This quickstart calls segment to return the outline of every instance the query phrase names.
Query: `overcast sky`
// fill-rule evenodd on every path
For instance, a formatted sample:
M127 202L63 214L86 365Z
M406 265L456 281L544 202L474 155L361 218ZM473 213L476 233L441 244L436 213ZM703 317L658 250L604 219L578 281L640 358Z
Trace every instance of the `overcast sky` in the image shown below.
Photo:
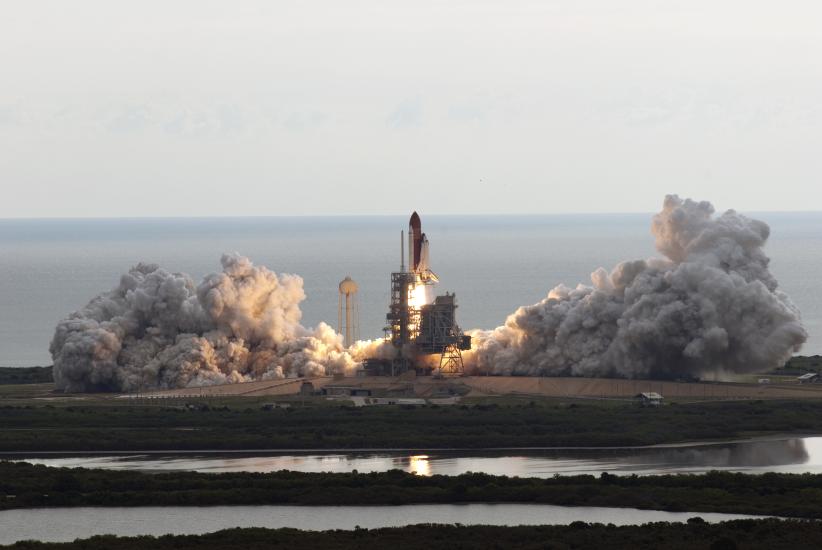
M742 210L822 210L822 2L790 0L415 1L222 1L2 0L0 14L0 217L279 215L298 214L395 214L415 208L428 213L515 213L655 211L665 194L674 192Z

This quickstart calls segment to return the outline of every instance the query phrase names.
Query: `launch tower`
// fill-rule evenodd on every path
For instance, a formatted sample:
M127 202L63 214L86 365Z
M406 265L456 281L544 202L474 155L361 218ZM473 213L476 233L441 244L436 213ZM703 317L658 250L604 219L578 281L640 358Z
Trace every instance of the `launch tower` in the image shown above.
M462 333L456 322L456 299L453 293L431 299L434 285L438 282L438 277L430 268L429 245L426 236L422 231L420 217L415 211L409 220L408 237L408 270L405 265L405 236L401 232L401 262L400 271L391 274L391 300L387 316L386 337L396 349L395 358L389 362L372 360L366 367L369 371L381 370L383 374L396 375L411 369L421 372L431 371L430 362L422 362L422 356L439 354L439 372L449 374L463 374L463 367L461 351L470 349L471 337Z

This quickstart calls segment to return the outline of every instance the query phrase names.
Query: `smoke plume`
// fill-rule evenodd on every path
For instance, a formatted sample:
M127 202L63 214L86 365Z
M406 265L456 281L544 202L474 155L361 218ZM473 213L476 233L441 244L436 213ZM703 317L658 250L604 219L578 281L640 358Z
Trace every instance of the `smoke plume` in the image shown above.
M770 234L768 225L730 210L715 217L712 204L667 195L662 211L654 216L651 229L656 241L656 248L665 258L621 262L610 273L600 267L591 275L592 286L556 286L541 303L519 308L497 330L472 332L474 347L465 359L469 371L499 374L610 376L665 378L696 377L715 372L754 373L780 366L808 339L797 308L777 286L762 248Z
M600 267L591 275L592 286L556 286L542 302L520 308L507 318L505 325L490 331L472 331L474 347L464 355L467 371L495 374L611 376L642 378L682 378L720 372L758 372L782 365L807 339L798 310L778 287L762 249L769 235L769 226L730 210L717 216L709 203L669 196L651 224L657 250L665 257L619 263L610 273ZM198 286L185 274L171 273L155 265L139 264L122 277L117 288L103 294L58 324L51 345L56 386L63 391L123 391L158 388L172 388L285 377L349 373L366 357L392 358L396 350L385 340L358 342L344 351L341 336L323 322L313 329L302 326L299 304L305 298L302 279L295 275L279 275L238 255L223 255L222 272L206 276Z
M206 276L198 286L185 274L171 273L155 265L139 264L122 277L117 288L96 297L87 305L58 324L50 348L54 363L54 376L57 388L66 391L124 391L155 388L172 388L283 377L345 372L352 370L363 356L384 353L382 341L360 342L349 352L344 351L340 335L324 322L313 329L302 327L299 304L305 297L302 278L295 275L278 275L263 267L256 267L246 258L236 255L223 255L222 272Z

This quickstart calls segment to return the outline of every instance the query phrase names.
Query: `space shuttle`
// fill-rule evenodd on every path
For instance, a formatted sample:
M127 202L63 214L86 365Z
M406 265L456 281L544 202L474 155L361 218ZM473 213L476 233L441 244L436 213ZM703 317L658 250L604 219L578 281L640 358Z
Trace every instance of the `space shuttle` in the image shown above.
M431 271L430 267L429 244L425 234L421 229L421 221L419 216L415 210L409 221L408 240L409 238L409 260L408 264L411 272L418 274L423 282L438 282L438 277Z

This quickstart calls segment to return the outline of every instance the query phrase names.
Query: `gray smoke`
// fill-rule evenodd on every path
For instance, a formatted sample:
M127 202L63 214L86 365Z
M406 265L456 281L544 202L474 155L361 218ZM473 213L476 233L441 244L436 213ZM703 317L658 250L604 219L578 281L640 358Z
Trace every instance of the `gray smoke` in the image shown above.
M685 200L673 195L666 197L662 211L654 216L651 229L658 249L666 258L622 262L609 273L600 267L591 275L593 286L555 287L542 302L521 308L507 318L505 325L491 331L473 331L474 349L466 355L467 367L475 371L500 374L609 376L674 378L720 372L752 373L780 366L808 339L797 308L777 286L762 248L770 233L766 223L751 219L730 210L716 217L711 203Z
M122 277L117 288L96 297L87 305L58 324L50 348L54 363L54 376L57 388L66 391L122 391L157 388L172 388L293 376L327 374L352 370L363 355L380 353L381 342L359 342L351 352L344 352L340 335L323 322L314 329L302 327L299 303L305 298L302 279L295 275L278 275L263 267L256 267L246 258L236 255L223 255L222 272L206 276L198 286L185 274L171 273L155 265L139 264Z
M711 204L667 196L662 211L653 218L652 229L661 258L620 263L609 273L601 268L592 273L592 286L556 286L541 303L517 309L497 330L472 332L474 348L464 355L468 371L499 374L611 376L669 378L703 375L708 372L758 372L782 365L807 339L797 308L777 286L762 248L770 234L767 224L730 211L716 217ZM392 358L395 349L385 340L359 342L344 351L341 336L323 322L313 329L302 326L299 305L305 296L301 277L276 274L237 255L223 255L222 272L208 275L197 287L189 276L164 270L155 265L140 264L121 277L118 287L101 295L57 325L51 348L56 386L63 391L109 391L181 387L352 371L366 357Z

